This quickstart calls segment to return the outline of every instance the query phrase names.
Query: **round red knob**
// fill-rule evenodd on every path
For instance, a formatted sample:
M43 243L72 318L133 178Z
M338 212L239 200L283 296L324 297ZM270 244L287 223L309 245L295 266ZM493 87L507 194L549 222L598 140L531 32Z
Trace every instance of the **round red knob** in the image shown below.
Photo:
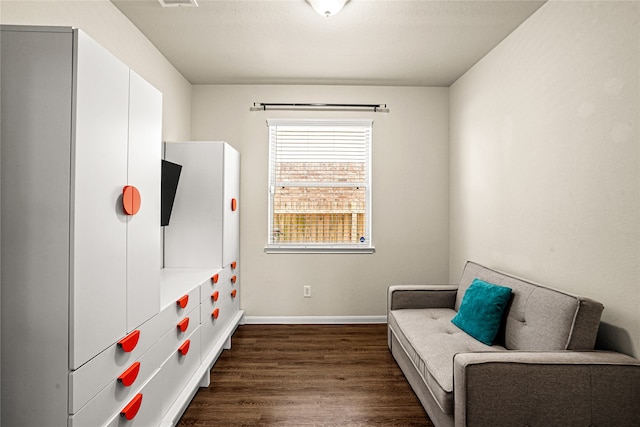
M140 193L136 187L127 185L123 189L122 201L125 214L130 215L135 215L139 211L141 204L141 198Z

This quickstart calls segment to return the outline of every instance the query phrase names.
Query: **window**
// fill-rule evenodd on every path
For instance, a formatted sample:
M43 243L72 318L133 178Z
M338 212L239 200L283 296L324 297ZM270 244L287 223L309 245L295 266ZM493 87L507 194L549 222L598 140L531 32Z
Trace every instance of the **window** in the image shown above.
M374 252L371 240L371 120L268 120L270 146L269 173L269 231L267 251L296 251L307 252L311 251Z

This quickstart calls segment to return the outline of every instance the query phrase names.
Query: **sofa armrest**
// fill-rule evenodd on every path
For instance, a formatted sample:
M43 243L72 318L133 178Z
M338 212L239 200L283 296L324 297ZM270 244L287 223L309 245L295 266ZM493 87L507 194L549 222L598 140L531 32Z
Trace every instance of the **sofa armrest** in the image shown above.
M458 286L456 285L398 285L388 287L387 311L399 309L441 308L454 308Z
M461 353L454 356L454 374L455 426L567 425L608 425L625 426L640 425L640 361L618 353L594 351L529 352L505 351L506 352Z

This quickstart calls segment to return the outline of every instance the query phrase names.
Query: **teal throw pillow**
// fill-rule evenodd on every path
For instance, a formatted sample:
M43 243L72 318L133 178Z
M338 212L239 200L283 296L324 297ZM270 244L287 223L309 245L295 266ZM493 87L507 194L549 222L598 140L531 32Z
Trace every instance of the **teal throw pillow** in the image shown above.
M464 295L457 314L451 321L457 326L465 332L476 339L487 345L492 345L496 335L499 329L504 310L509 300L511 292L510 288L496 285L485 282L476 278L467 289Z

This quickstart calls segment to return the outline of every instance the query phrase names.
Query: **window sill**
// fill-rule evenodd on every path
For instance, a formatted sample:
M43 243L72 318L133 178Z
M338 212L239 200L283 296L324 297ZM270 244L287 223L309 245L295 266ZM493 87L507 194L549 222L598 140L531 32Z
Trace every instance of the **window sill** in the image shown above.
M375 253L375 247L333 247L311 246L302 246L288 245L286 246L268 246L264 248L264 252L269 254L274 253L294 254L298 253L313 254L371 254Z

